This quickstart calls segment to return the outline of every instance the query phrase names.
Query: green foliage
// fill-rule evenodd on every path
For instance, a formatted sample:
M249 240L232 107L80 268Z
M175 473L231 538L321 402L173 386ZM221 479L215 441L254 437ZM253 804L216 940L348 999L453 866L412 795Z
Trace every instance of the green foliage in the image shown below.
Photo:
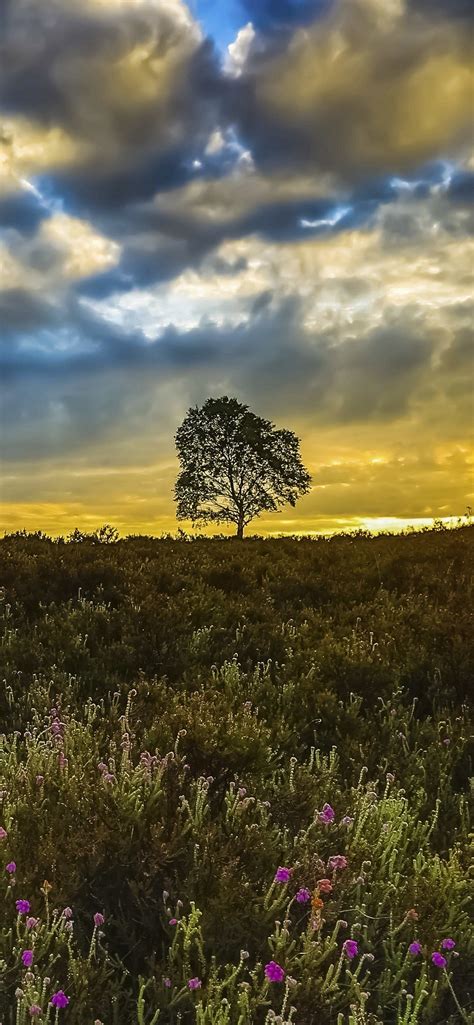
M32 1021L78 1025L452 1025L474 1021L472 997L472 938L469 869L472 844L469 797L472 756L467 695L473 674L470 624L472 527L397 537L341 537L328 540L249 540L237 548L231 540L118 539L108 533L92 543L77 536L56 543L41 535L15 535L0 541L1 722L0 755L0 1019L4 1025L24 1025ZM263 968L273 961L285 972L282 982L268 980ZM70 1004L51 1007L52 994L64 991ZM290 868L287 882L274 880L279 865ZM31 910L17 913L16 900L28 900ZM447 966L432 964L432 952L442 953ZM32 965L22 963L24 951L32 951Z

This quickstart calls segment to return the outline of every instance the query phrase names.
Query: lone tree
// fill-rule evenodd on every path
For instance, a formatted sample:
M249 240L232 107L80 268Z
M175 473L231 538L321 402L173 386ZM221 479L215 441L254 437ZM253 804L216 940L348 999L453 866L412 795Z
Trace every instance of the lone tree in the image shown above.
M274 424L256 415L235 399L224 397L207 399L202 408L194 407L189 410L176 435L176 443L181 469L175 487L178 519L190 519L194 523L224 522L236 524L238 538L242 539L245 526L262 512L275 511L287 503L294 506L298 497L309 491L311 478L302 464L299 452L299 440L292 431L276 428Z

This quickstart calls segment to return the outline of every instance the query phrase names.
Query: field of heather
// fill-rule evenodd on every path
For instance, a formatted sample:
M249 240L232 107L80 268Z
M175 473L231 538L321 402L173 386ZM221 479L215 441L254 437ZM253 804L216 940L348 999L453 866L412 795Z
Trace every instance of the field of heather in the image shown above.
M74 535L70 542L21 533L0 539L1 688L0 693L0 837L2 898L0 908L0 1020L3 1025L281 1025L451 1025L474 1022L469 795L472 759L467 699L473 678L472 583L473 527L394 536L341 536L330 539L161 539Z

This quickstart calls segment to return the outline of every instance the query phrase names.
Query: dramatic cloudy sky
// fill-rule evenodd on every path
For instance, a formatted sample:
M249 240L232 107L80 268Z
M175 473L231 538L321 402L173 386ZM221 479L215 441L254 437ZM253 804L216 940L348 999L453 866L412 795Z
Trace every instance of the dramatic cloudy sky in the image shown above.
M41 528L57 534L110 521L123 532L175 530L172 488L177 469L173 436L187 408L211 395L233 394L258 412L299 433L305 463L314 476L312 491L296 507L257 523L263 532L325 530L362 523L374 527L463 514L472 500L472 286L473 282L472 31L469 0L187 0L0 0L0 317L2 405L2 518L5 529Z

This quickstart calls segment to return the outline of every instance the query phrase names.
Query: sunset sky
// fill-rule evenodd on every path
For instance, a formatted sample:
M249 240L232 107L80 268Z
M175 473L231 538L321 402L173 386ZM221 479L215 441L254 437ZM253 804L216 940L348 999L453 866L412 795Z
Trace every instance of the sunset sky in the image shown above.
M89 530L109 521L123 533L156 533L177 529L172 492L178 468L173 437L188 408L210 396L233 395L273 422L296 431L314 487L295 507L253 522L260 532L327 531L361 525L377 529L463 514L474 501L472 441L473 411L472 285L473 281L472 30L469 0L188 0L0 0L0 300L2 459L1 528L66 533L76 526Z

